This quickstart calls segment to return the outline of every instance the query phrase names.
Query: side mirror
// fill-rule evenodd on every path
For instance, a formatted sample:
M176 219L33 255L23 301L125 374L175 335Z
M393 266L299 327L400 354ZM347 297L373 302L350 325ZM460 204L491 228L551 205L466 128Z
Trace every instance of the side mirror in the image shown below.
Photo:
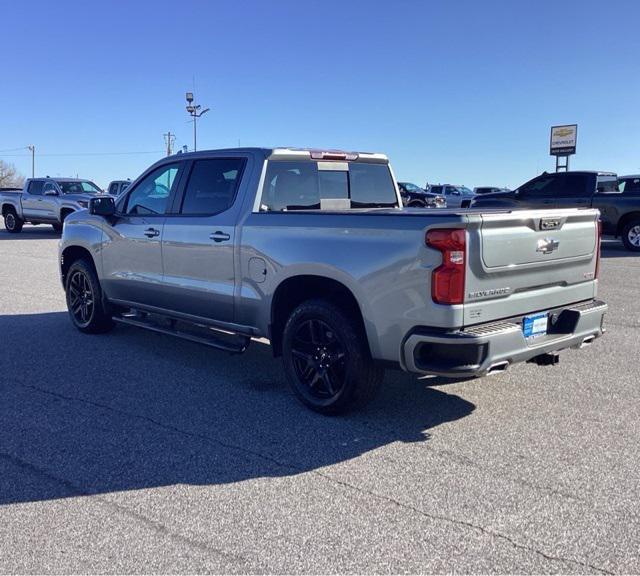
M114 215L116 211L114 198L109 196L104 197L95 197L90 199L88 207L90 214L105 217L109 217Z
M43 193L44 196L58 196L59 194L60 193L56 190L48 190Z

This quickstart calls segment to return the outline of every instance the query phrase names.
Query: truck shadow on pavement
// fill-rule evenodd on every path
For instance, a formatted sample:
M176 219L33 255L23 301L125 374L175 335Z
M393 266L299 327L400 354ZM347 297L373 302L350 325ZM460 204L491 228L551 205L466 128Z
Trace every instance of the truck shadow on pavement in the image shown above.
M280 361L272 358L270 348L255 342L243 356L231 356L199 345L132 328L118 327L110 334L95 336L79 334L71 325L65 312L0 316L0 505L184 484L204 485L223 484L265 477L279 477L309 472L347 461L391 443L427 442L430 428L468 416L476 406L455 395L427 387L427 381L399 372L388 372L381 395L363 411L342 417L323 417L302 408L287 387ZM429 384L445 383L433 378Z
M640 252L634 252L627 250L620 240L612 239L603 239L602 243L601 256L604 258L626 258L631 257L640 258Z
M41 240L54 239L59 240L62 235L58 232L54 231L50 225L32 226L25 226L20 233L10 233L0 224L0 241L5 240Z

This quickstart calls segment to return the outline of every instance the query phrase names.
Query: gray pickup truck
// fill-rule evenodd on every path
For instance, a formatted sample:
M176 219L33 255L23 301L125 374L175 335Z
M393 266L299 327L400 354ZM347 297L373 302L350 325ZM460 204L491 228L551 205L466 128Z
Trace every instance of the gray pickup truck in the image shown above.
M47 178L34 178L26 180L22 190L0 191L0 209L3 217L6 230L11 233L17 233L21 231L25 222L36 224L51 224L56 231L60 232L67 216L73 212L87 208L89 199L102 192L94 183L88 180L67 178Z
M174 335L232 352L243 352L254 338L268 338L276 356L282 356L288 381L302 402L318 412L335 413L370 399L381 384L385 367L394 367L415 373L457 377L479 376L503 370L515 362L557 363L559 350L586 346L603 333L604 303L596 299L599 255L598 210L588 209L526 210L423 210L404 207L386 156L378 154L290 149L244 148L182 154L163 159L149 168L120 197L95 197L87 210L68 215L60 245L60 270L71 320L81 332L105 332L119 322Z

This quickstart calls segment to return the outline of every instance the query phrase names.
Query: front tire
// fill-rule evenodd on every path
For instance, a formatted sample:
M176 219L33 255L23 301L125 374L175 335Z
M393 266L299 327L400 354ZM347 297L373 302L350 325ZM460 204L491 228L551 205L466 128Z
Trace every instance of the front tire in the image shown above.
M83 259L79 259L72 264L67 272L65 286L67 306L72 322L77 329L85 333L102 333L110 330L115 326L111 316L105 308L103 303L102 292L97 275L91 263Z
M640 219L629 221L624 227L622 233L622 240L624 245L627 250L636 252L640 252Z
M356 322L331 302L319 299L305 302L297 307L287 321L283 336L283 358L285 371L291 388L300 401L314 411L325 414L335 414L364 405L375 396L383 380L384 370L375 364L370 355L366 341L366 336Z
M9 209L4 215L4 223L6 230L10 233L18 233L23 229L24 221L17 214L14 209Z
M63 224L52 224L52 227L55 233L61 233L63 230Z

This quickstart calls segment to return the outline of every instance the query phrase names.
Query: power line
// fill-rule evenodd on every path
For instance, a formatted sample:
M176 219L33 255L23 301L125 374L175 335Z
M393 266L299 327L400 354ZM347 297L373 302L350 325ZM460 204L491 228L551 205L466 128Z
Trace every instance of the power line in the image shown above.
M0 153L17 151L26 149L29 147L24 146L20 147L0 150Z
M43 156L54 157L77 156L103 156L126 155L134 155L157 154L162 154L165 150L156 150L152 151L122 152L97 152L65 153L38 153L39 158ZM12 157L26 157L31 155L29 154L2 154L3 156Z

